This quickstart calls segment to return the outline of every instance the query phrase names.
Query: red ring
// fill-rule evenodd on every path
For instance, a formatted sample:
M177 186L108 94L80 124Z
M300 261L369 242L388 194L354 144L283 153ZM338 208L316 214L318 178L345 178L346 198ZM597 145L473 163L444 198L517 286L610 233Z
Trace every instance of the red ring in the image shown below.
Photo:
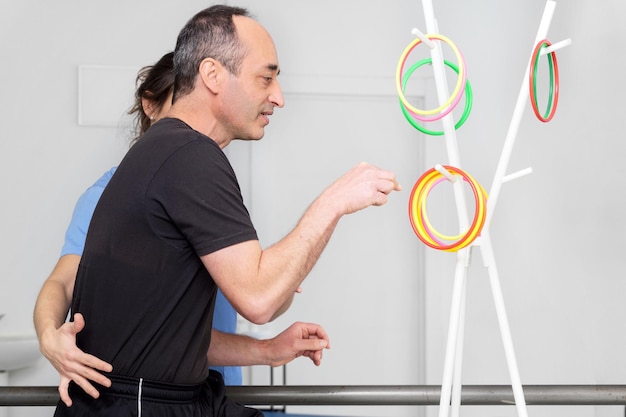
M554 89L553 93L552 106L549 116L545 117L539 111L536 97L533 86L534 85L533 80L535 78L534 69L535 65L534 64L537 59L537 54L539 54L541 49L544 45L551 46L551 42L546 39L544 39L537 44L532 54L530 63L529 80L530 99L532 108L537 118L543 122L549 122L555 114L558 102L559 94L559 73L557 60L555 51L550 52L553 64L554 79L553 84Z

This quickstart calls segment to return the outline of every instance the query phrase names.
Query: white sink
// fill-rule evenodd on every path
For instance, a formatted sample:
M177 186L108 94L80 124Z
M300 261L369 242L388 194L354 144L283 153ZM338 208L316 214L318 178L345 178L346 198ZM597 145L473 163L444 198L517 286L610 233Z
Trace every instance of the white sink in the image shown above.
M34 365L42 356L39 350L38 340L34 334L0 334L0 371L12 371Z

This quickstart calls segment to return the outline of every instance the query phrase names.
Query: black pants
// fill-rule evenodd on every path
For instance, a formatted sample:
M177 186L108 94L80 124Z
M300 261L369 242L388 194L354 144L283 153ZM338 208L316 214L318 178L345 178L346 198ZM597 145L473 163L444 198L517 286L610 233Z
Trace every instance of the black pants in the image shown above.
M54 416L59 417L163 417L264 417L260 411L243 406L225 397L223 377L219 372L211 370L208 379L202 384L193 386L170 384L123 377L110 377L113 385L109 388L98 386L100 393L100 399L93 399L74 383L70 384L69 393L73 403L71 407L67 407L59 400Z

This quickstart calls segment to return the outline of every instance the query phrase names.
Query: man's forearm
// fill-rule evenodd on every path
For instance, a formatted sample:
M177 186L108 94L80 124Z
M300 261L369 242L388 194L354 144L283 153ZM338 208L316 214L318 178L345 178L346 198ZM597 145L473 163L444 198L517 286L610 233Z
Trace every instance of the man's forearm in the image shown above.
M268 364L269 360L267 354L267 342L243 335L224 333L214 329L212 331L211 344L207 356L210 366L242 366L263 365Z
M320 325L313 323L296 322L273 338L265 340L257 340L246 336L221 333L213 329L211 346L207 355L210 365L225 366L241 366L258 365L281 366L301 356L305 356L312 360L315 365L320 365L322 358L322 351L330 347L328 335Z

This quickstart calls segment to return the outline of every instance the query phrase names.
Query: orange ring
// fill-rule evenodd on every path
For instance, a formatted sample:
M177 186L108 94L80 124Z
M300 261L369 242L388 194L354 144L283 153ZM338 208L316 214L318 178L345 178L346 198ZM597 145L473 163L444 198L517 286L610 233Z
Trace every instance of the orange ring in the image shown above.
M475 211L472 223L468 229L457 236L451 237L443 236L433 228L428 220L425 201L433 187L439 183L445 178L441 173L434 168L429 169L417 180L410 195L409 204L409 216L413 230L423 243L432 248L445 251L455 252L471 244L480 234L485 222L487 194L481 185L472 178L469 174L458 168L450 166L444 166L450 173L461 176L471 187L474 195ZM438 236L447 239L459 239L454 242L447 244L437 238Z

